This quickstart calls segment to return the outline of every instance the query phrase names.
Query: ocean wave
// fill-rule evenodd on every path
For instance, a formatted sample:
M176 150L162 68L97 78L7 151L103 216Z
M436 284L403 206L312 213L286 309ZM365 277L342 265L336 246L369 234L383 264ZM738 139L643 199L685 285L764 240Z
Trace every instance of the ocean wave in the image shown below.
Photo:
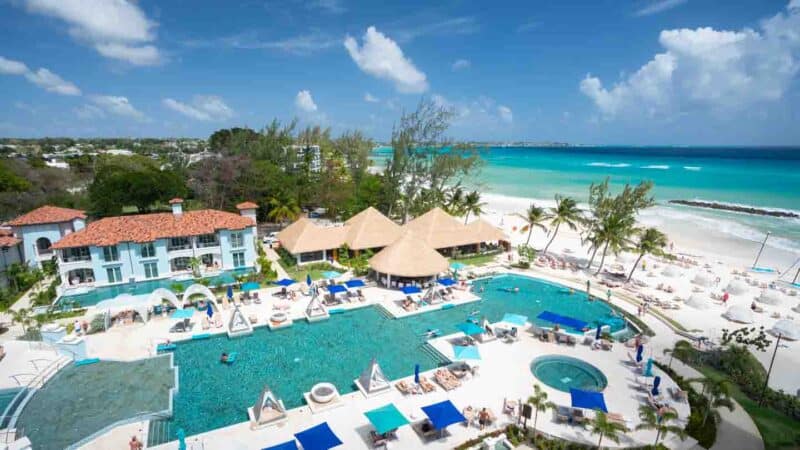
M699 166L683 166L683 169L690 171L699 171L703 168Z
M640 168L645 169L651 169L662 170L666 170L670 169L670 166L668 165L646 165L648 166L643 166Z
M587 166L598 167L619 168L621 168L630 167L630 164L626 163L617 163L595 162L591 162L593 163L588 163Z

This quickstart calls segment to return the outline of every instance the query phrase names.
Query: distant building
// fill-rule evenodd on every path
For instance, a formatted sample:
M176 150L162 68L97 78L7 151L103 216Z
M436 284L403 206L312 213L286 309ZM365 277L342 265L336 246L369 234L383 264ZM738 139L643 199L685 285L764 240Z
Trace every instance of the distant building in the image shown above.
M106 154L108 155L121 156L131 156L134 154L132 151L125 149L109 149L102 152Z
M23 262L22 240L13 235L13 230L3 226L0 230L0 287L4 287L8 285L7 268L13 264Z
M306 163L308 166L308 170L312 172L320 172L322 168L322 162L320 146L318 145L292 145L287 148L287 151L294 153L295 159L292 165L292 170L296 171L302 169Z
M41 263L52 259L54 255L52 246L64 237L85 227L86 217L84 211L52 206L42 206L12 220L8 224L11 228L15 237L21 240L23 260L31 267L41 267Z

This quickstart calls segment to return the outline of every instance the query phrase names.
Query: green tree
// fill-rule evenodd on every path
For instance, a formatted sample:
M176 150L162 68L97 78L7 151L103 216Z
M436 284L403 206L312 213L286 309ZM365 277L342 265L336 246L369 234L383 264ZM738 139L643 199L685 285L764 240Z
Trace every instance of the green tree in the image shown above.
M555 196L556 205L551 211L549 215L551 219L550 226L554 228L551 238L543 250L543 254L546 254L549 247L555 239L561 225L563 224L573 231L576 230L582 219L582 214L578 207L576 202L572 197Z
M268 218L283 225L289 222L296 220L299 216L301 211L296 202L292 199L285 199L274 197L269 200L269 211L267 215Z
M704 378L696 378L688 380L690 382L699 382L702 386L702 393L708 400L709 406L704 413L701 425L705 425L710 414L713 414L715 420L719 423L720 417L719 409L724 407L733 412L735 407L731 397L730 381L723 378L712 378L706 377Z
M532 425L534 436L534 441L536 438L536 430L539 412L545 412L549 409L555 409L555 404L549 401L547 393L543 391L538 384L534 384L534 394L527 399L527 403L531 405L534 409L533 427Z
M200 270L201 262L199 258L195 257L191 257L189 260L189 267L191 268L193 276L197 278L200 277Z
M524 232L527 228L528 234L526 242L526 246L529 246L534 227L539 228L546 232L548 228L543 224L549 217L543 208L539 207L532 203L525 213L526 214L516 214L525 221L526 225L523 229Z
M685 440L687 433L683 427L673 424L679 418L676 413L670 410L664 410L660 411L648 405L639 405L639 416L641 423L636 426L636 430L656 430L656 437L653 446L657 448L660 439L665 438L671 433L679 436L681 440Z
M477 191L472 191L465 196L464 201L465 223L467 223L470 215L471 214L478 216L483 212L483 207L486 206L486 203L480 201L480 193Z
M609 420L606 414L602 411L596 409L594 418L590 423L590 428L591 434L598 434L599 438L597 447L598 449L602 448L602 442L604 437L618 444L620 440L620 434L628 431L626 427L621 423Z
M683 340L679 340L674 344L673 348L669 349L664 349L662 353L671 355L668 365L670 369L674 358L678 358L679 361L687 362L691 359L695 352L695 350L692 345L692 344L687 341Z
M446 203L444 208L449 214L457 216L464 214L465 200L465 196L463 188L460 186L455 186L448 191L447 196Z
M31 310L25 308L21 308L17 310L10 310L12 318L12 323L19 324L22 326L23 334L27 334L28 329L33 322L31 314Z
M630 281L641 260L646 254L659 255L663 255L663 249L667 244L667 236L655 228L650 227L644 230L639 236L639 238L634 248L638 254L638 256L633 266L627 279L628 283Z

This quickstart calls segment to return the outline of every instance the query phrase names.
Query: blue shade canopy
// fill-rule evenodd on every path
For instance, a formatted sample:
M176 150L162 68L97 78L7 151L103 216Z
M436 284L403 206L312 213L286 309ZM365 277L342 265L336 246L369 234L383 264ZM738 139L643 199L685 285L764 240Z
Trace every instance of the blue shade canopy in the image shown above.
M484 329L472 322L464 322L457 325L456 324L456 328L460 331L469 336L472 335L480 334L484 333Z
M242 284L241 289L243 291L247 292L259 289L260 287L259 283L251 281L252 282L246 282Z
M537 318L543 320L562 325L576 329L583 329L587 327L587 323L578 319L566 316L564 316L548 311L544 311L537 316Z
M327 279L337 278L342 275L340 272L334 271L324 271L323 273L322 271L322 276Z
M227 292L226 293L228 298L231 299L232 299L234 294L233 295L233 290L232 286L229 285L227 288Z
M326 289L332 294L342 293L347 291L347 289L342 285L331 285Z
M345 285L349 288L353 288L364 287L365 285L364 281L360 279L353 279L345 282Z
M295 283L296 281L292 279L286 278L285 278L275 282L275 284L282 286L287 287Z
M454 345L453 348L454 353L454 357L459 360L480 360L481 358L479 351L477 346L462 346Z
M438 279L438 283L442 285L447 287L452 286L456 284L454 280L451 278L440 278L442 279Z
M436 430L440 430L450 425L466 421L466 419L448 399L442 402L426 406L421 408L428 418Z
M263 450L297 450L298 448L295 441L293 440L289 441L273 446L262 449Z
M602 392L587 391L571 388L570 391L572 406L578 408L582 408L594 410L598 409L606 413L608 412Z
M207 304L206 313L209 318L212 318L214 314L213 308L211 302L208 302Z
M365 415L374 426L378 434L382 434L396 429L409 423L408 419L397 409L395 405L390 403L379 408L364 413Z
M523 315L516 314L510 313L505 313L501 321L504 322L519 326L523 326L527 323L528 317Z
M465 264L455 261L457 262L452 262L449 267L455 270L459 270L465 268L466 266Z
M653 387L651 393L652 395L657 396L659 395L659 388L661 380L661 376L657 376L654 378Z
M401 289L403 293L408 295L409 294L421 293L421 289L417 286L411 285L409 286L405 286Z
M327 450L342 445L342 441L334 434L326 422L324 422L318 425L301 432L295 434L295 438L299 441L304 450Z
M178 309L172 314L171 318L174 319L182 319L191 318L194 314L194 310L192 309Z

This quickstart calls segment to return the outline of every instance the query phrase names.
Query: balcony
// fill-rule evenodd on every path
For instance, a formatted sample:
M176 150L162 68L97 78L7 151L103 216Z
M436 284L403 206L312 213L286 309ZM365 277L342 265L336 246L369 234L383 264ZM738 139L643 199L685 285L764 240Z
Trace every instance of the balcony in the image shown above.
M192 249L192 247L191 243L184 243L186 244L172 245L168 245L167 250L167 251L171 252L173 251L188 250Z
M60 260L64 263L72 263L86 261L91 261L91 256L89 255L73 255L69 256L62 256Z
M198 241L196 247L199 249L206 248L219 247L220 244L219 241L208 242L204 242Z

